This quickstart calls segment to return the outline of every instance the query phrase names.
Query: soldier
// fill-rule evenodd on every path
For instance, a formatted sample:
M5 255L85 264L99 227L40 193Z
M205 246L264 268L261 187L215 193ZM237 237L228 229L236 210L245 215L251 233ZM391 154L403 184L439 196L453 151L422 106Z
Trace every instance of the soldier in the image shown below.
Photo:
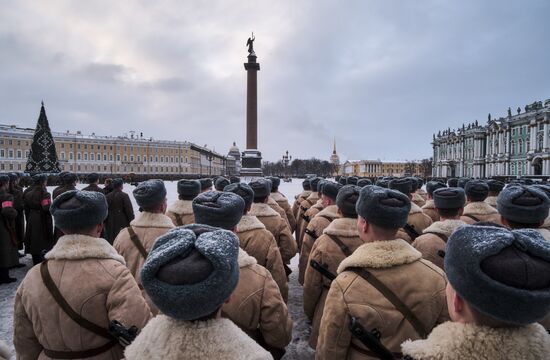
M447 182L448 187L458 187L458 179L456 178L449 178Z
M77 178L76 174L69 172L63 172L59 174L59 180L61 181L61 185L57 187L53 190L52 197L52 201L56 198L61 194L68 191L76 190L76 186ZM56 226L54 229L54 241L56 242L63 235L59 228Z
M15 220L17 216L17 211L14 207L14 197L8 192L10 181L10 177L4 174L0 174L0 285L15 282L17 279L9 277L9 269L18 266L19 262L18 243Z
M113 191L113 179L109 178L106 178L104 182L104 186L103 191L104 195L107 195Z
M500 193L503 189L505 185L503 182L496 180L491 179L486 181L489 187L489 192L488 196L485 200L485 202L494 208L497 208L497 198Z
M369 185L372 185L372 181L371 180L366 178L363 178L358 180L357 185L358 186L362 188Z
M168 216L164 215L167 205L166 201L166 189L162 180L149 180L141 183L134 189L133 194L136 201L142 212L135 219L130 222L130 226L120 232L114 241L113 245L117 252L125 258L126 265L134 277L138 285L141 287L140 271L153 245L157 238L166 233L174 227L172 221ZM154 315L158 314L158 309L146 298Z
M354 185L346 185L339 192L337 198L338 213L342 216L331 222L314 244L310 254L305 272L303 294L304 312L312 322L312 330L310 335L309 344L314 350L317 345L317 340L326 299L332 280L325 277L309 263L313 261L330 272L335 274L340 263L364 243L359 237L357 229L357 220L356 205L361 188Z
M199 181L201 185L201 192L205 192L210 191L212 190L213 184L212 179L208 178L201 178L203 179L199 179Z
M239 265L241 272L238 285L231 298L222 308L223 317L228 317L255 340L279 358L284 354L284 349L291 339L292 327L292 321L289 316L287 308L279 287L267 269L257 264L256 260L241 248L239 252ZM201 225L194 225L212 231L217 228L233 231L240 221L246 206L244 199L233 192L224 192L221 196L216 193L206 193L198 197L194 203L197 218ZM240 191L247 188L239 187L245 184L234 183L225 188L229 190ZM185 228L193 228L194 226L189 226Z
M29 271L16 293L14 315L14 344L18 358L25 359L69 359L93 357L97 359L117 359L123 357L123 350L117 339L108 333L109 323L115 319L126 326L134 325L141 329L150 318L151 314L137 284L126 266L124 260L109 243L99 237L107 211L105 195L97 192L85 192L74 190L59 195L53 203L51 209L55 222L64 233L52 250L46 254L46 261Z
M106 240L112 243L120 231L130 225L130 223L134 218L134 211L129 197L127 193L123 192L123 181L121 178L117 178L112 181L113 191L109 193L106 197L109 206L105 227Z
M410 212L406 223L399 233L399 237L411 243L429 226L433 223L430 217L423 213L421 208L415 204L411 202ZM390 189L394 189L404 194L412 201L412 182L410 178L401 178L397 179L391 180L388 185Z
M465 207L461 220L469 224L471 224L482 221L483 222L493 222L497 224L501 223L499 214L497 210L485 202L489 192L489 186L484 181L478 180L470 180L465 186L465 190L467 198L467 204Z
M271 195L270 196L284 211L286 220L289 224L291 233L295 232L296 224L296 220L292 212L292 210L287 199L283 194L279 192L280 178L276 177L271 177L270 179L272 183Z
M296 196L295 200L292 206L292 211L293 215L296 220L296 227L297 229L298 221L298 211L300 207L301 202L305 200L311 193L310 179L304 179L302 183L303 190L300 194Z
M399 352L401 343L409 338L415 340L425 337L434 326L448 319L445 297L446 278L444 272L428 261L422 259L421 254L404 240L397 238L398 230L406 224L411 205L410 200L407 196L397 191L371 186L362 189L356 207L358 215L357 227L360 238L365 244L356 249L353 254L342 261L338 268L338 275L331 285L327 297L321 322L316 353L316 359L344 359L377 357L363 343L352 337L349 325L352 317L368 331L375 329L380 338L380 342L394 353Z
M469 178L460 178L457 180L457 184L456 187L459 187L465 189L466 185L471 179Z
M423 231L422 235L415 239L412 246L422 253L422 257L443 269L443 262L445 254L445 248L448 239L455 230L460 226L467 225L464 221L460 220L464 207L466 199L465 192L460 188L440 188L433 192L433 197L436 211L440 220L435 222Z
M230 184L230 181L224 177L218 177L215 181L214 183L216 192L217 191L218 191L222 192L225 187L226 186Z
M302 239L302 243L303 243L305 232L310 222L319 212L323 210L323 207L321 197L322 191L324 184L328 182L323 179L318 182L317 187L317 193L319 194L319 198L317 202L306 210L302 217L303 219L301 226L299 230L299 234L297 236ZM300 250L301 252L301 245Z
M243 183L226 185L225 191L239 195L244 200L245 204L242 217L236 226L235 232L239 238L240 246L249 255L255 258L258 264L264 267L268 270L279 287L282 295L286 302L288 298L287 272L279 249L276 241L273 235L258 218L249 214L254 198L254 192L250 186Z
M239 283L238 239L232 232L220 229L203 228L195 225L192 229L181 227L174 229L157 240L141 272L144 289L162 313L152 319L125 351L125 359L253 359L272 359L271 355L255 342L230 320L222 318L222 306L229 300Z
M301 247L302 238L300 232L303 227L303 224L305 213L310 207L314 205L319 201L320 197L318 190L318 184L322 179L318 177L310 179L311 194L301 203L298 211L298 215L296 217L297 221L296 230L296 238L299 250Z
M433 195L432 197L434 191L440 188L446 188L447 186L443 183L435 181L429 181L426 185L427 194L428 198L425 205L422 208L423 213L427 215L431 218L433 222L439 221L439 216L435 208L434 204Z
M305 272L308 262L310 253L314 243L320 237L327 226L335 219L340 217L336 203L336 200L338 193L342 186L340 184L331 182L326 182L323 187L321 193L321 199L323 210L320 212L311 220L306 229L300 253L299 266L299 283L303 285Z
M169 206L166 214L172 221L175 226L181 226L191 224L195 222L192 205L192 200L201 193L201 183L197 180L187 180L183 179L177 182L178 200Z
M547 184L538 184L531 186L545 193L548 198L550 199L550 186ZM550 231L550 214L544 221L543 225L540 227L542 228Z
M103 189L102 189L98 186L99 182L99 175L96 173L92 173L87 176L88 186L83 188L82 190L85 191L92 191L99 192L103 193Z
M550 312L550 244L537 233L531 230L518 230L510 231L501 227L481 226L465 226L454 232L447 244L447 253L445 257L445 267L449 281L446 292L449 312L452 321L436 326L426 340L408 341L402 344L403 355L415 360L442 359L547 359L550 352L550 337L542 326L535 323Z
M347 180L346 184L349 185L357 185L358 179L358 177L354 176L350 176L352 177L348 177Z
M238 183L242 182L241 181L241 179L239 177L235 176L230 176L229 180L231 184Z
M429 198L428 197L427 191L426 191L421 187L424 185L424 181L422 178L418 177L416 177L417 185L417 189L416 193L421 196L424 201L425 201ZM422 204L421 208L423 206Z
M411 201L419 207L421 208L425 205L426 201L425 200L418 192L421 187L423 183L421 179L414 177L410 178L412 186Z
M250 215L257 217L259 221L263 223L266 229L272 233L280 250L282 258L284 264L290 264L290 260L296 255L297 248L296 242L289 229L284 219L267 204L271 188L269 182L264 179L259 179L249 183L249 185L254 192L254 196L253 203L249 212Z
M33 264L36 265L43 261L43 253L48 251L54 246L53 231L53 227L51 215L49 210L51 202L51 195L46 191L47 176L43 174L38 174L33 177L33 185L25 190L23 196L26 218L26 226L24 242L25 246L25 254L32 254Z
M10 180L8 192L13 196L13 207L17 212L17 216L14 222L16 238L17 242L18 250L23 250L25 231L24 203L23 198L23 189L19 186L20 178L19 174L15 173L11 173L8 175Z

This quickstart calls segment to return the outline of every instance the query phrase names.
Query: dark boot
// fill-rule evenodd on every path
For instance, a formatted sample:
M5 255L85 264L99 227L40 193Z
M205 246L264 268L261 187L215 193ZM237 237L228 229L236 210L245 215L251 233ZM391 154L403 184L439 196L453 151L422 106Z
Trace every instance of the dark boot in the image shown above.
M40 254L32 254L33 265L35 265L39 264L44 261L44 257Z
M2 267L0 269L0 284L7 284L12 283L17 281L17 279L9 277L9 272L8 268Z

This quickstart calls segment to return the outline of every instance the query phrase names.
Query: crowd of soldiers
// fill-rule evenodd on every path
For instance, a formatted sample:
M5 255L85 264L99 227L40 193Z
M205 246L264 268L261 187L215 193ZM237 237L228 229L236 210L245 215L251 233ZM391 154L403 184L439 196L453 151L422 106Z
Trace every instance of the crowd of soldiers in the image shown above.
M159 179L140 182L132 193L140 210L136 218L121 178L100 189L97 174L90 174L88 187L76 191L76 175L64 172L51 200L44 176L38 175L24 192L17 186L18 174L0 175L1 218L0 280L10 282L8 271L19 263L19 249L32 256L34 264L17 290L14 308L14 344L18 358L168 359L217 357L223 359L281 359L292 338L292 320L287 307L291 258L299 255L298 280L303 287L303 311L311 323L309 342L317 359L545 359L550 353L550 276L550 186L521 180L505 184L497 180L462 179L433 179L425 184L418 178L380 178L374 184L367 178L337 177L334 181L315 177L304 180L292 206L279 190L280 178L259 178L244 184L238 177L177 181L178 200L168 205L165 183Z

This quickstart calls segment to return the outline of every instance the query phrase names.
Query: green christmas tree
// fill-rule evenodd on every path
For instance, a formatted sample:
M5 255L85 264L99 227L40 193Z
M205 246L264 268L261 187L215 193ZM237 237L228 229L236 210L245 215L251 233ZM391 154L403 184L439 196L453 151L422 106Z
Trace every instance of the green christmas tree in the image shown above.
M43 101L42 104L40 114L35 131L25 171L32 174L41 173L56 173L60 172L59 164L54 141L49 125L44 106Z

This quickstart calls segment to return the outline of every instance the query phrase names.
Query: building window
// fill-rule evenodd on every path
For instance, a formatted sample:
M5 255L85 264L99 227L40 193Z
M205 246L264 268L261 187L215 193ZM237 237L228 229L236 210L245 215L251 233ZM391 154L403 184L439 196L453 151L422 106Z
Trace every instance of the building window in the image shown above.
M118 162L119 160L120 162L120 154L117 154L116 158Z
M66 144L62 143L61 144L61 148L64 148L64 145Z
M96 154L92 153L90 155L90 160L93 161L95 160L95 155Z
M73 160L74 157L72 152L70 152L69 155L69 159L72 160Z
M8 158L13 158L14 156L14 151L10 149L9 151L8 149Z
M61 152L60 155L61 160L65 160L65 153L63 152Z
M4 158L5 156L5 151L4 149L0 149L0 158Z
M87 161L88 159L88 153L84 153L84 160Z
M111 153L109 157L110 161L113 161L114 158L112 154Z
M81 153L77 153L77 160L79 160L80 162L81 158Z
M21 150L17 150L17 158L22 158L22 151Z
M106 161L107 161L107 154L104 154L103 156L103 160Z
M130 161L133 162L134 161L134 157L132 154L130 157Z
M124 161L127 161L128 158L126 154L124 156Z

